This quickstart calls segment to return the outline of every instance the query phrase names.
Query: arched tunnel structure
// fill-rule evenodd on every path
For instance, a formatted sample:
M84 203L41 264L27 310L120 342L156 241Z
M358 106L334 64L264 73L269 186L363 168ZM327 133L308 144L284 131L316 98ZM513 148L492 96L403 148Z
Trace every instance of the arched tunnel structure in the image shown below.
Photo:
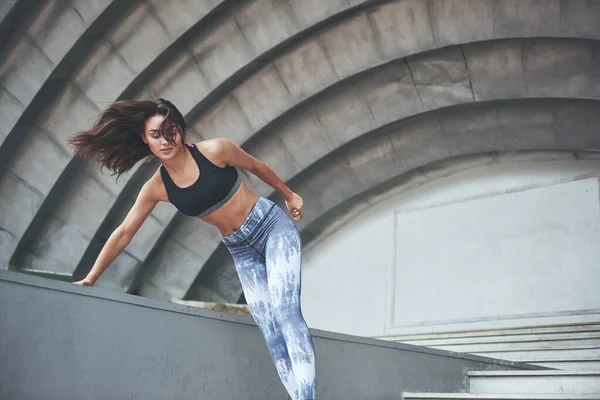
M321 232L360 205L369 205L372 197L406 184L429 169L459 164L474 157L487 157L491 162L505 154L570 154L574 159L592 157L600 148L600 2L578 0L387 0L286 0L126 0L54 0L38 1L12 0L0 7L0 29L5 39L0 46L0 268L19 270L66 280L82 277L91 267L105 240L126 214L143 182L156 170L157 163L143 163L117 180L76 156L66 142L70 135L88 126L104 106L117 99L168 98L185 114L193 140L227 137L270 166L305 202L305 218L298 223L305 244L318 239ZM158 206L131 243L98 282L99 286L152 298L239 302L242 292L232 263L216 229L195 219L182 216L169 204ZM258 193L281 203L276 193L248 173L243 179Z

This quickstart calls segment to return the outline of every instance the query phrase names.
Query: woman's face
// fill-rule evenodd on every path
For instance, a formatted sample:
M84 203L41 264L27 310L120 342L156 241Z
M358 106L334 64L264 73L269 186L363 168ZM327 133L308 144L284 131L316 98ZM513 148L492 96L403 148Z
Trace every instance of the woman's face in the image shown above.
M146 121L144 134L143 138L144 142L148 145L153 154L154 154L163 161L171 159L179 152L182 147L181 145L182 139L181 134L177 127L173 127L177 132L174 138L175 140L175 147L162 136L158 130L158 128L166 116L160 115L154 115Z

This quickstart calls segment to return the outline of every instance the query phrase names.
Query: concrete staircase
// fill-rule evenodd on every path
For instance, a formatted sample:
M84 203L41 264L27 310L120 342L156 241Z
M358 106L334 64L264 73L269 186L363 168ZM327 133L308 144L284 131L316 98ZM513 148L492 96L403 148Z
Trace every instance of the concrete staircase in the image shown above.
M538 371L468 371L469 393L403 393L403 400L416 399L492 399L496 400L521 399L549 400L554 399L600 399L600 371L584 370L542 370Z
M464 332L395 336L382 339L452 351L532 364L550 368L574 370L600 370L600 322L592 323L549 326Z
M403 393L404 399L535 399L600 399L600 323L595 323L548 326L468 332L397 336L384 338L389 340L513 361L524 362L540 366L540 371L468 371L468 393Z

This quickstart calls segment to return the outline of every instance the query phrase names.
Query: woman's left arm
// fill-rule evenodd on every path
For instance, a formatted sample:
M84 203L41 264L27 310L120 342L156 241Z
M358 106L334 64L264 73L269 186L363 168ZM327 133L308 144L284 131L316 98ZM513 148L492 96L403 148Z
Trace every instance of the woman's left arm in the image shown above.
M303 203L302 198L291 190L277 175L271 168L242 149L230 140L223 138L218 138L213 140L219 155L219 159L227 165L240 168L250 172L277 191L284 199L289 210L295 219L300 219L303 215Z

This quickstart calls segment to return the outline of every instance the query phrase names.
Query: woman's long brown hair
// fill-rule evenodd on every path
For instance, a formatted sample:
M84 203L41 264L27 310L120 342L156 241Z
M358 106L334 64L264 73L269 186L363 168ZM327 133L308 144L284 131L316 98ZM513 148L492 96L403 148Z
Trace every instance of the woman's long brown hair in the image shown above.
M176 130L172 128L177 127L182 136L182 143L185 143L185 130L186 126L184 118L177 108L169 101L162 99L154 101L142 101L122 100L114 102L101 112L98 118L88 130L78 132L69 139L68 143L75 147L75 152L87 160L93 160L100 163L100 168L108 168L114 174L120 175L129 170L138 162L153 155L148 146L143 140L146 120L155 115L164 115L165 119L158 128L161 135L174 146Z

